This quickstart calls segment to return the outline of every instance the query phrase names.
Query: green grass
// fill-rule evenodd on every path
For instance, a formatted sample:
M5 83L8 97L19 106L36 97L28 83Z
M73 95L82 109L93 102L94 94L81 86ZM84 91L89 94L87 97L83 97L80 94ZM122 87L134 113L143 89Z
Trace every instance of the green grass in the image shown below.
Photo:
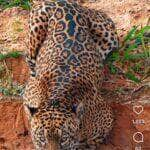
M22 85L17 84L13 82L12 78L12 74L11 70L8 69L6 65L5 67L5 63L1 64L3 63L0 63L0 69L1 67L0 72L0 93L1 93L6 96L13 96L20 95L22 91L23 87Z
M5 54L0 54L0 61L5 60L7 58L17 58L22 55L21 54L21 53L17 51L11 51L13 52L9 52Z
M0 0L0 7L3 9L14 7L18 6L24 9L29 10L31 6L30 5L30 0Z
M5 54L0 54L0 93L1 93L6 96L18 95L20 94L22 90L22 86L17 84L14 84L13 80L12 79L13 75L12 77L12 73L11 68L8 68L6 61L7 58L18 58L21 54L21 53L17 51L12 51L14 52L10 52Z
M23 86L21 85L14 85L12 84L8 86L7 87L3 86L0 85L0 93L1 93L6 96L17 96L21 94L23 89Z
M144 77L145 76L149 77L149 69L150 69L148 64L150 59L150 26L138 27L140 26L134 26L128 33L125 37L123 42L120 47L118 51L113 52L111 56L108 57L107 62L108 65L111 73L113 74L117 74L119 69L121 69L122 73L129 79L137 83L141 82Z

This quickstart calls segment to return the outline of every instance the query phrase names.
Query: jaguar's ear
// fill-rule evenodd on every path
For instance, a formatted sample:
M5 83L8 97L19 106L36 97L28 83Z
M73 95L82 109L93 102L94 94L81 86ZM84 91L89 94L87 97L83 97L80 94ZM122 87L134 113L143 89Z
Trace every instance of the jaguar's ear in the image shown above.
M82 102L77 106L76 110L77 118L80 120L82 120L84 112L84 107Z

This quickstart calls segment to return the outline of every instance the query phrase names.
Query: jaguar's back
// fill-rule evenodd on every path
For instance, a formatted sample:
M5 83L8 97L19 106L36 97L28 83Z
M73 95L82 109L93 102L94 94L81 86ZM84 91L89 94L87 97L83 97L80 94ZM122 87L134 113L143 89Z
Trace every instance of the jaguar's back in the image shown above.
M108 134L112 127L112 123L113 121L111 109L103 100L100 96L98 90L100 87L103 78L101 72L102 68L101 64L109 52L117 48L118 42L113 21L102 12L88 9L80 6L75 3L71 3L67 1L58 1L56 2L44 2L33 9L31 13L30 22L30 47L28 53L28 60L31 71L31 77L25 91L24 97L25 101L24 103L31 120L31 129L33 141L37 149L45 149L52 141L57 144L58 149L70 149L81 148L85 149L89 146L96 148L97 143L101 143Z

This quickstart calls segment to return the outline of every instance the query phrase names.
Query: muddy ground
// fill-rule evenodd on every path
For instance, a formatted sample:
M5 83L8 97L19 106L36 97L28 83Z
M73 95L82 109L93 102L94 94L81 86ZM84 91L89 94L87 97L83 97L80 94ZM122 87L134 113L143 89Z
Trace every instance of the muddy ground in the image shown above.
M108 75L109 80L104 82L103 85L102 94L105 100L107 100L111 105L114 111L115 117L115 121L114 128L111 134L107 144L103 144L100 149L103 150L141 150L150 150L150 103L150 93L148 88L145 84L137 85L133 84L127 80L120 76L114 76ZM22 99L15 97L10 98L1 96L1 93L0 96L0 150L34 150L30 135L28 122L25 115L22 105ZM116 24L121 41L124 38L122 38L133 25L146 25L148 20L148 15L150 15L149 2L148 0L101 0L91 3L86 3L82 4L91 8L98 9L102 9L108 14L112 17ZM24 52L28 47L27 43L28 23L28 11L23 10L20 8L12 8L0 12L0 53L5 53L9 51L18 50ZM18 83L22 84L26 82L28 77L28 68L22 56L17 59L6 59L6 62L12 70L13 74L13 80ZM120 87L126 89L122 92L114 91L115 87Z

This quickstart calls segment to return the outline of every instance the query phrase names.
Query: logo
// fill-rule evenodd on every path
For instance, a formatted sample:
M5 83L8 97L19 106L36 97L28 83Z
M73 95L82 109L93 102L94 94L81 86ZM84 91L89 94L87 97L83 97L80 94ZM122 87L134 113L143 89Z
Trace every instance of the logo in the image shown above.
M133 112L139 115L140 114L144 111L142 110L144 110L142 105L136 105L134 106L133 107Z

